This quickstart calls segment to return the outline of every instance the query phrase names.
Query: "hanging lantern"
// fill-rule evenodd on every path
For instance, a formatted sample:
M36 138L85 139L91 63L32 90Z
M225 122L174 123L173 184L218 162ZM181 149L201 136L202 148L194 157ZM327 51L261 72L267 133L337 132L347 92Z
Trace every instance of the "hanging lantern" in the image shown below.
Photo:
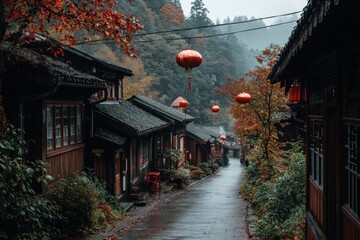
M210 144L210 147L215 147L215 144L211 143L213 144Z
M237 102L242 104L249 103L251 101L251 97L250 94L246 93L247 92L243 92L241 93L236 96L236 100Z
M179 106L183 108L187 108L189 106L189 102L185 100L181 100L180 102L179 100Z
M292 103L296 103L300 102L301 98L301 88L300 84L296 81L294 81L294 82L291 86L289 92L289 102Z
M226 136L225 135L221 135L220 138L221 140L225 141L226 140Z
M200 65L202 61L202 57L200 53L194 50L190 49L186 49L177 54L176 59L177 64L182 67L185 68L185 71L190 72L193 70L191 69Z
M190 74L192 72L192 68L199 66L202 62L202 57L200 53L194 50L190 49L187 49L182 51L176 55L176 61L178 65L184 68L186 72ZM191 87L190 82L191 78L192 77L188 76L188 87L189 91Z
M213 105L211 109L212 112L217 113L220 111L220 107L217 105Z

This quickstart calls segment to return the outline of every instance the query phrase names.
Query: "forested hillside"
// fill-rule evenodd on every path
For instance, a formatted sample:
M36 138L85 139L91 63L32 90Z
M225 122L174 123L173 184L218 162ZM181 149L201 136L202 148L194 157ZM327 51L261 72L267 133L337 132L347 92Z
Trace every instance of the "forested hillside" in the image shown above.
M119 11L126 14L133 14L140 20L144 28L138 35L133 36L138 52L138 59L130 59L117 50L111 42L100 42L81 46L87 51L90 51L97 55L104 55L109 59L133 70L135 75L125 81L126 97L130 97L133 93L142 94L169 105L179 96L186 97L190 104L186 112L195 117L197 123L206 124L212 124L216 123L224 125L229 129L232 122L229 112L230 106L229 100L216 94L217 88L223 85L228 78L237 79L254 67L256 50L250 50L236 35L220 35L229 30L233 30L237 27L213 27L205 28L201 26L211 26L215 24L207 17L208 11L201 0L193 0L191 11L188 18L185 17L179 0L136 0L132 1L120 1ZM193 69L191 76L191 91L186 90L188 86L187 75L184 69L177 65L175 58L178 53L187 48L191 48L197 51L202 55L203 61L201 65ZM216 121L214 115L210 110L212 104L218 104L221 108ZM264 22L256 21L251 26L264 26ZM191 30L167 31L175 29L183 29L192 28ZM235 22L246 17L239 17Z

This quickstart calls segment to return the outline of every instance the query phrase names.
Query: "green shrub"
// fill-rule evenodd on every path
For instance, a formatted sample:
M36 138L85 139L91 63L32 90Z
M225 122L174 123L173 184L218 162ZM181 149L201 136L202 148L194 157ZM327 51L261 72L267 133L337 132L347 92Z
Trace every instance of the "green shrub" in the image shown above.
M61 226L59 226L63 232L68 234L77 233L84 231L91 227L93 223L94 215L97 203L97 195L94 189L91 188L90 180L85 175L79 174L75 174L69 177L61 179L54 183L50 185L48 196L51 200L55 202L60 207L62 215L64 220Z
M258 218L256 231L256 235L269 239L292 238L297 237L302 239L304 235L305 213L306 189L305 157L301 152L299 147L296 145L285 155L288 159L278 159L276 163L273 163L273 167L282 167L281 171L277 169L278 174L273 179L263 178L260 173L262 165L258 161L262 160L253 158L246 172L246 180L241 189L241 194L246 200L250 201Z
M178 168L177 164L182 155L182 151L179 149L166 148L164 151L163 155L166 160L166 162L167 168L169 172L173 170Z
M202 162L198 164L198 167L202 169L206 175L209 175L213 173L211 172L213 172L209 163L207 162Z
M191 169L190 175L192 180L193 179L198 180L204 177L205 176L205 172L200 168L196 168L192 170Z
M59 232L56 228L57 224L61 219L57 208L49 201L44 197L36 195L34 187L46 183L51 177L47 175L45 162L38 160L30 162L23 158L26 148L26 143L21 139L22 133L11 124L0 124L0 212L0 239L51 239L62 238Z
M61 231L69 235L82 233L84 232L96 230L104 225L113 224L114 221L122 217L121 213L117 209L115 198L107 193L105 184L101 182L95 177L93 175L80 172L81 173L76 173L66 178L61 179L49 186L48 198L55 202L59 207L64 220L61 225Z
M171 177L176 184L177 182L177 186L180 188L182 188L185 186L183 185L188 185L190 181L190 170L185 168L180 168L178 169L172 170L171 175Z

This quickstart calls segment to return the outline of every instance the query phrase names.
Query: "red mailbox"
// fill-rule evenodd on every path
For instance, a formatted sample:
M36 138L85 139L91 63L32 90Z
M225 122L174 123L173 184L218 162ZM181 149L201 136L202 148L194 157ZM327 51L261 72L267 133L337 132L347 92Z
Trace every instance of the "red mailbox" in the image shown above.
M154 195L158 195L160 190L160 172L149 172L147 175L147 177L146 182L150 193L153 193Z

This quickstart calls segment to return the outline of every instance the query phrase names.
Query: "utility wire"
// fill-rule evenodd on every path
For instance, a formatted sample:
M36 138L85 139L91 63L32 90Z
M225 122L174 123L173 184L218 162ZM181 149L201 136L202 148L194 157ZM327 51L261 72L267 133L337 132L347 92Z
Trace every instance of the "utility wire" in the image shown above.
M210 28L238 24L247 23L262 20L270 19L272 18L285 16L292 15L302 12L303 11L298 11L294 12L285 14L271 16L260 18L243 21L234 22L228 23L218 24L201 26L197 27L193 27L177 29L167 30L160 31L147 33L134 34L133 37L138 36L143 36L166 33L173 32L184 31L198 29Z
M139 43L147 42L162 41L162 40L169 41L181 40L188 39L197 39L214 37L228 35L230 35L238 33L251 31L263 29L265 28L278 26L294 22L298 21L296 20L292 20L294 21L290 21L276 24L265 26L254 28L242 30L240 30L232 32L222 33L209 35L203 36L185 37L174 38L162 39L143 40L137 40L139 41L134 40L134 42Z
M148 42L165 41L173 41L180 40L197 39L214 37L229 35L245 32L263 29L267 28L272 27L278 26L295 22L298 20L291 20L293 21L289 21L281 23L265 26L254 28L247 29L224 33L215 34L203 36L184 37L172 38L162 38L147 40L134 40L135 43L144 43ZM103 44L98 42L104 40L100 40L98 41L88 42L87 46L88 45L94 45ZM112 43L115 44L115 42Z
M295 12L289 13L259 18L243 21L234 22L228 23L218 24L201 26L197 27L193 27L177 29L159 31L155 32L145 33L136 34L132 35L133 37L144 36L159 34L174 32L188 31L191 30L209 28L225 26L230 25L247 23L262 20L270 19L272 18L285 16L292 15L302 12L303 11L297 11ZM97 42L110 41L113 39L98 39L100 40L95 40L84 42L80 42L76 45L83 45L81 44L92 45L98 45ZM293 20L295 21L292 21L276 24L266 26L257 28L249 29L241 31L239 32L244 32L261 29L264 28L276 26L297 21L298 20ZM190 37L193 38L201 38L212 37L212 34L211 36L199 37ZM221 35L234 34L238 32L235 32L231 33L223 34ZM136 42L145 42L146 40L144 41L133 41ZM183 39L185 38L180 38L178 39L173 39L176 40ZM220 35L213 35L216 36L222 36ZM156 40L152 40L150 41L154 41Z

